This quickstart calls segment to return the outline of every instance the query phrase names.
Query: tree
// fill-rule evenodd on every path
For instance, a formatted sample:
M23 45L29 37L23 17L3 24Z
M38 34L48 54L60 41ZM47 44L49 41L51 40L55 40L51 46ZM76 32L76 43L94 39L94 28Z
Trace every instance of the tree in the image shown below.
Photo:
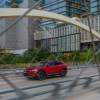
M36 60L36 59L33 58L37 55L37 51L40 51L36 48L33 49L30 49L25 52L24 51L23 58L24 62L27 63L34 62L32 61L33 59Z
M47 59L50 60L56 60L56 58L57 60L56 55L52 54L50 55L49 55Z
M40 49L40 50L37 54L36 59L37 61L46 60L50 54L50 52L48 50L44 49Z

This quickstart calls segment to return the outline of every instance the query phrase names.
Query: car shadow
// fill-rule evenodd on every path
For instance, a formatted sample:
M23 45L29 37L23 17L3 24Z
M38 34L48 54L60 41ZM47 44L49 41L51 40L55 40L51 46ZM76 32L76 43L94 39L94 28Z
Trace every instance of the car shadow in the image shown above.
M56 79L59 78L57 79L62 78L62 79L66 77L62 77L58 75L56 76L51 75L53 76L49 76L45 79L42 80ZM37 81L38 80L39 81L43 81L38 79L38 78L26 77L27 80L31 80L32 82L32 80Z

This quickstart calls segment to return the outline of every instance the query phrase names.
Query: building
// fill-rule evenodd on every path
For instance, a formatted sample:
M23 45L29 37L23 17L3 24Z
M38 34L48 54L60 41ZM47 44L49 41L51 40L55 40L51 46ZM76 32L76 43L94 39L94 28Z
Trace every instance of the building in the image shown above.
M92 46L91 39L91 35L85 31L83 30L81 30L81 49L84 50L86 48L90 48ZM94 15L91 15L90 18L91 28L95 30L99 33L100 33L100 15L98 14ZM95 37L94 36L94 41L96 49L97 50L99 50L100 46L100 40ZM82 19L82 22L86 25L88 25L86 16L85 18Z
M2 36L0 38L0 48L6 48L16 51L24 50L28 49L33 48L35 44L34 43L34 36L33 34L36 29L38 26L38 24L37 20L27 18L23 18L21 21L14 26ZM11 18L9 19L1 19L0 22L0 32L2 32L4 30L16 20L17 19L13 19ZM35 1L31 0L16 0L17 2L20 1L19 3L21 3L17 5L17 7L22 8L29 8L33 5ZM15 5L11 6L13 5L9 2L5 2L10 0L2 0L1 4L0 6L3 7L16 7ZM34 22L35 24L35 25L33 24ZM37 27L35 27L36 25Z
M44 47L44 48L48 48L51 52L68 52L84 50L84 49L89 48L92 46L91 39L91 35L85 31L76 27L72 25L65 25L59 22L58 22L51 20L45 20L41 21L41 26L42 26L44 30L35 34L34 35L37 45L38 46L40 45ZM60 1L54 0L43 0L43 9L47 10L48 11L55 12L66 16L73 17L79 17L83 24L88 25L86 6L83 1L85 0L58 0ZM99 33L100 33L100 0L87 0L88 12L89 13L91 14L90 18L91 28L95 30ZM98 40L95 36L94 39L96 47L96 50L98 50L100 46L100 40Z
M91 6L90 4L91 10L91 12L94 14L98 14L96 15L100 14L100 0L90 0L91 2Z
M84 0L43 0L42 8L45 10L57 13L67 16L74 17L79 17L79 19L82 15L83 14L87 13L86 12L86 10L84 6ZM46 20L46 22L45 20L43 24L42 22L42 26L44 26L48 28L52 28L56 27L56 23L57 25L59 24L54 21ZM86 0L86 1L88 5L89 10L90 8L90 0Z
M46 48L52 52L65 52L80 51L81 47L81 40L80 29L75 26L61 23L50 19L51 20L45 20L43 19L40 24L43 29L43 30L34 34L36 36L34 36L38 47L40 45L42 47ZM67 16L72 17L76 17L81 18L82 15L86 14L86 12L87 12L85 7L84 4L83 0L58 0L60 1L56 0L43 0L42 9L53 12L61 14ZM88 5L89 10L90 12L90 0L86 0L86 1Z
M82 49L87 48L91 46L91 41L90 34L89 34L83 30L78 28L78 27L72 25L66 24L61 23L54 20L48 19L33 19L23 18L20 22L15 25L14 27L1 37L0 38L0 48L8 48L15 51L21 50L25 50L27 49L36 47L41 48L45 48L49 50L51 52L70 52L84 50ZM74 17L78 17L84 24L88 25L87 18L86 16L84 17L82 16L86 15L87 12L84 2L83 1L85 0L42 0L42 2L37 8L61 14L65 16ZM86 0L88 9L88 12L93 14L93 16L91 16L91 25L96 31L100 32L100 0ZM15 20L13 19L2 19L4 20L0 20L0 31L4 30L8 26ZM32 0L24 0L17 6L21 8L26 8L31 7L34 3L36 1ZM96 38L94 39L97 46L97 50L99 47L100 41ZM4 2L2 2L0 6L5 7ZM8 4L7 8L9 6Z
M99 33L100 33L100 0L90 0L90 14L91 12L90 18L91 28L95 30ZM81 49L83 49L91 47L92 43L91 42L91 38L90 34L82 30L81 33ZM94 37L95 45L97 51L100 47L100 40ZM83 18L82 17L82 22L86 25L88 25L87 20L87 16Z

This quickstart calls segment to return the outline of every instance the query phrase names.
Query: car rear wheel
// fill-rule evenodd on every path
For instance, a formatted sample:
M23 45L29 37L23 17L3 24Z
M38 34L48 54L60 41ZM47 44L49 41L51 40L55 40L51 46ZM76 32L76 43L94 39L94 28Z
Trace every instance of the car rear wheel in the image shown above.
M66 70L62 70L60 74L61 77L65 77L67 73L67 71Z
M38 74L38 78L39 80L43 80L46 79L46 75L43 71L39 71Z

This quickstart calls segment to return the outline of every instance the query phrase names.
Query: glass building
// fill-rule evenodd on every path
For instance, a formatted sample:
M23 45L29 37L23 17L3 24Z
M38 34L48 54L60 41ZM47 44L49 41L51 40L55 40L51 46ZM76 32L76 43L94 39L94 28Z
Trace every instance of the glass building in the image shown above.
M72 25L66 24L61 23L54 20L48 19L39 19L39 23L35 23L34 25L31 19L26 21L27 23L28 29L28 33L27 30L22 26L24 26L23 23L18 24L15 29L16 29L16 31L12 29L12 31L14 31L17 33L10 35L16 37L16 40L14 39L7 35L5 40L7 40L7 42L0 42L0 47L6 47L11 46L13 45L14 49L15 48L17 44L19 48L23 46L20 44L22 43L26 45L25 48L31 48L35 46L32 46L36 44L36 47L39 47L43 45L44 48L46 48L52 52L63 52L78 51L81 49L81 45L82 43L86 44L88 43L83 41L88 41L89 38L88 33L84 32L86 34L79 35L81 34L80 29ZM64 16L75 17L80 17L87 13L86 8L84 4L84 0L42 0L42 3L40 8L39 9L41 8L48 11L53 12L64 15ZM100 0L86 0L87 4L88 9L89 7L89 12L91 12L96 15L100 15ZM24 0L16 0L17 2L15 3L22 4L18 6L21 7L30 7L34 4L33 1L35 0L28 0L30 1ZM97 16L92 20L94 20L94 24L95 23L93 27L99 32L100 30L100 17L98 16ZM11 7L11 0L0 0L0 7ZM39 30L41 34L35 34L37 35L36 38L33 37L33 33L35 29L36 28L38 28L35 30ZM24 36L27 41L26 42L21 38L19 38ZM83 19L84 23L87 23L87 19ZM38 26L38 24L39 24L39 28L35 27L33 26ZM25 36L24 31L25 29L26 35L27 36ZM1 36L0 41L1 41L3 39ZM4 22L1 22L1 27L2 25L3 27L2 23ZM5 22L8 24L7 22L12 22L10 21ZM12 41L9 43L8 40ZM20 32L17 32L18 29ZM21 36L20 36L21 32L22 34ZM11 43L14 43L12 45L11 44ZM2 28L0 30L4 28L0 27ZM16 42L17 40L18 42L18 43ZM4 27L5 29L5 24ZM41 35L40 37L38 36ZM25 22L24 20L23 22ZM10 31L9 33L11 33ZM19 35L17 34L19 33ZM35 40L34 42L34 38ZM21 28L18 28L19 27ZM21 40L21 43L20 42ZM7 45L8 43L8 46Z
M74 17L79 17L83 14L86 13L86 9L84 5L84 0L43 0L43 4L41 5L44 7L41 7L45 10L57 13L67 16ZM58 25L55 21L47 20L46 21L45 20L43 24L42 22L42 26L45 26L47 28L52 28L56 27L56 23ZM86 0L87 3L90 8L89 4L91 2L89 1L91 0Z
M94 14L100 14L100 0L90 0L91 2L91 12Z
M41 37L41 39L36 42L38 46L38 43L42 44L45 48L47 48L52 52L62 52L60 51L64 52L79 51L80 49L80 30L76 27L75 26L61 23L48 19L50 20L42 20L41 23L42 28L46 29L41 33L47 35L45 39L45 36ZM42 9L52 12L53 12L64 15L65 16L74 17L78 17L80 18L82 14L85 14L87 12L85 7L84 4L84 0L43 0L42 3ZM90 8L90 0L86 0L88 7ZM90 9L88 10L90 11Z

